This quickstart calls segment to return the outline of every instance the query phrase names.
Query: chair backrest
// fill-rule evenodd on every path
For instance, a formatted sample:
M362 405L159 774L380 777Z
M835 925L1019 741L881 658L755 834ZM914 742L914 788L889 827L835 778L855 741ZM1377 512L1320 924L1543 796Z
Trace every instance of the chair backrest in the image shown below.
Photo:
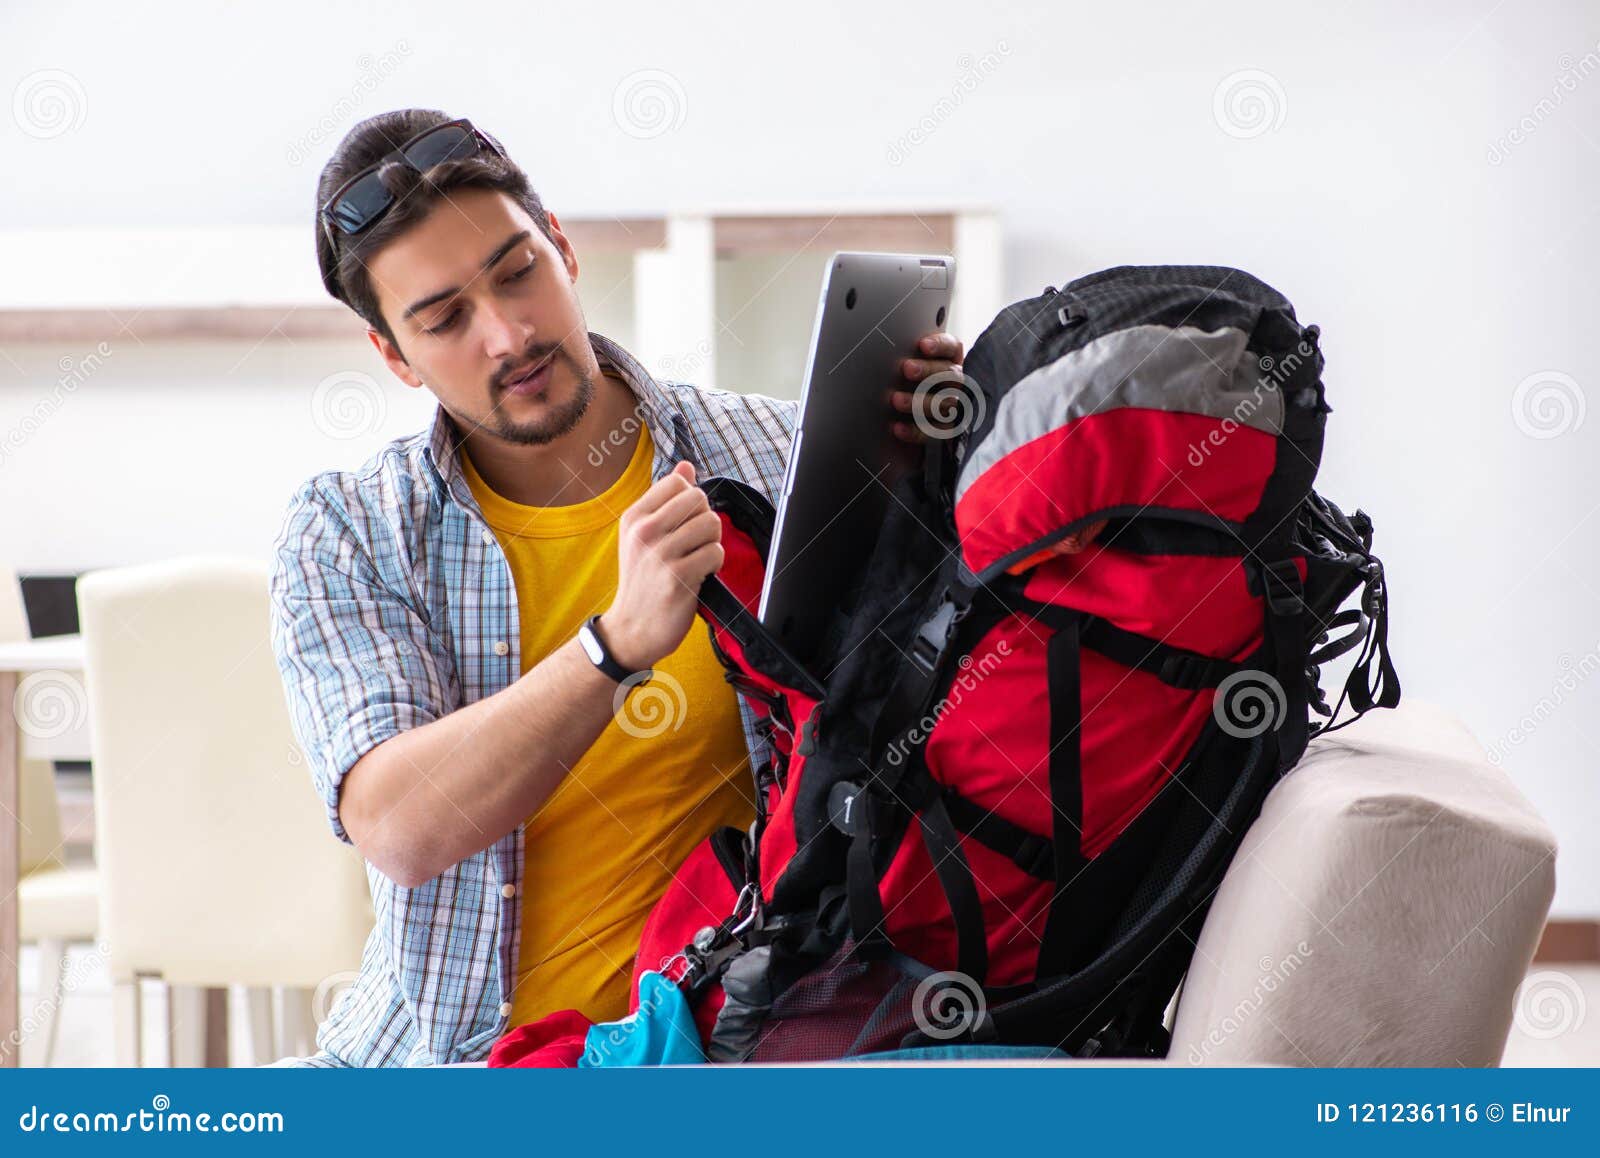
M373 919L363 861L329 832L294 738L270 647L267 569L254 561L187 558L87 574L77 583L93 741L97 855L102 881L102 929L114 981L142 972L160 973L172 983L311 986L357 965Z
M25 757L26 735L20 727L16 733L19 760L20 870L24 875L37 869L63 864L62 831L52 762ZM0 644L28 640L30 635L20 581L15 568L0 563ZM4 705L2 710L10 710L10 705Z

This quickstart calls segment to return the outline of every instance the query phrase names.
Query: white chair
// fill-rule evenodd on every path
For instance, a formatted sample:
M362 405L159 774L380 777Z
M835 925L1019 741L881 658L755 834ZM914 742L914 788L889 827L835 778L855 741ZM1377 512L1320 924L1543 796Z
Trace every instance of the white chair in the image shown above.
M93 742L97 857L101 870L101 928L119 1008L119 1064L139 1064L142 1033L139 980L152 976L171 986L210 988L241 985L252 989L251 1041L256 1060L306 1047L312 990L357 967L373 918L364 868L357 851L336 841L325 826L292 732L270 646L266 566L252 561L194 558L90 573L77 586ZM283 988L288 1043L270 1041L270 986Z
M68 993L67 952L70 945L95 942L98 928L98 868L91 864L66 864L61 851L63 842L52 766L48 761L22 759L19 792L22 829L19 895L21 942L38 944L39 956L38 992L35 1004L27 1011L44 1032L43 1065L52 1065L59 1036L60 1008Z
M63 854L63 838L52 763L25 756L26 734L18 730L20 830L19 885L20 941L39 946L39 970L36 1003L25 1012L44 1034L43 1065L51 1065L59 1037L59 1009L66 995L68 945L94 942L98 929L97 874L93 865L68 865ZM0 567L0 642L26 640L29 634L20 583L15 570Z

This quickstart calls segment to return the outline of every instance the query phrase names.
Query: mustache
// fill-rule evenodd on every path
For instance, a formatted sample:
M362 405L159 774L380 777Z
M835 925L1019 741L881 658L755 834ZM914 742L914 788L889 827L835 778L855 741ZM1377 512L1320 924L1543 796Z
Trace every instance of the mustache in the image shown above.
M503 363L491 378L490 384L493 391L497 392L503 389L513 380L523 376L530 370L547 360L561 356L562 348L559 343L549 346L531 347L522 358L514 362Z

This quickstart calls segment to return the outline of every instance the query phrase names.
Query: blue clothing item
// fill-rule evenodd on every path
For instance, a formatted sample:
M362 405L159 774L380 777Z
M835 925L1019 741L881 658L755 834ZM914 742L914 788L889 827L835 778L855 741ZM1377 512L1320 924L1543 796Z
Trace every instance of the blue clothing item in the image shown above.
M864 1063L893 1062L996 1061L1024 1059L1069 1059L1071 1055L1061 1050L1046 1046L961 1045L947 1045L892 1050L854 1056L845 1060Z
M707 1060L702 1049L698 1029L679 987L657 971L647 971L639 979L639 1008L627 1017L615 1022L596 1024L589 1030L578 1068L609 1068L639 1066L704 1064Z
M297 738L333 833L348 841L337 810L342 779L363 754L389 738L500 692L520 678L520 613L511 571L464 477L458 455L459 432L441 407L431 429L392 443L357 471L326 471L308 480L295 495L275 545L270 586L272 644ZM422 886L404 889L368 865L376 921L355 983L341 996L318 1034L319 1054L280 1063L309 1066L388 1066L449 1064L483 1059L508 1027L521 924L524 836L521 826ZM656 380L622 346L591 332L596 361L622 378L638 397L638 414L656 446L651 478L660 479L678 460L692 460L701 476L731 475L778 502L796 418L796 403ZM753 765L763 764L767 745L748 703L741 697L741 717Z

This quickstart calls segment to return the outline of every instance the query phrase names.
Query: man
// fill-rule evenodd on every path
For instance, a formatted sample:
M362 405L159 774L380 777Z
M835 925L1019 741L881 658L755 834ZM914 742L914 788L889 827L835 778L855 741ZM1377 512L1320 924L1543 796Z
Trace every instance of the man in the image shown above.
M630 969L645 915L689 850L718 827L751 819L751 763L767 757L752 715L725 681L695 612L699 584L721 566L720 525L694 480L719 473L743 479L777 501L795 420L794 403L655 381L624 349L587 329L576 289L578 256L521 171L489 135L432 110L400 110L363 121L343 140L318 181L318 252L327 290L367 321L369 338L397 378L438 398L432 429L390 444L359 471L319 473L297 491L274 549L272 639L293 719L334 832L366 857L377 919L356 981L321 1029L318 1055L280 1065L425 1065L482 1059L505 1029L569 1007L601 1021L626 1013ZM902 367L909 385L961 361L959 341L933 333ZM916 442L909 389L893 393L895 433Z

